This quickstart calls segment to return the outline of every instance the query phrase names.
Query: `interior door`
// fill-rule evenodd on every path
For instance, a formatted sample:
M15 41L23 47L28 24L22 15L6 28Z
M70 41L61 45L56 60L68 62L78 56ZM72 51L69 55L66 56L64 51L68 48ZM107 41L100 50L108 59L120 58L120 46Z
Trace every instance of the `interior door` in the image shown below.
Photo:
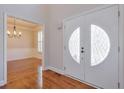
M81 61L80 48L81 43L80 42L80 32L82 31L83 27L81 27L81 18L79 17L77 18L76 18L69 20L65 22L64 37L64 56L63 54L64 58L64 63L65 73L78 79L83 80L84 80L84 72L83 68L84 70L83 66L84 67L83 63L85 62Z
M81 33L81 40L83 40L85 36L85 38L85 44L83 45L85 53L85 81L89 82L89 83L93 84L102 88L118 88L118 6L113 6L93 12L86 15L82 17L84 20L85 24L81 25L84 27L85 33L85 35L84 34L82 31Z

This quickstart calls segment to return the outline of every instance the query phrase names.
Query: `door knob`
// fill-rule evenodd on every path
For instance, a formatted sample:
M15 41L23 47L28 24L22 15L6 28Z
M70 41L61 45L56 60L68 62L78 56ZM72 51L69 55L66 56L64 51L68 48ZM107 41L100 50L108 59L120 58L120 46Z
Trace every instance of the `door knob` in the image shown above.
M81 53L84 53L84 51L81 51Z
M84 49L84 47L81 47L81 49Z
M81 53L84 53L84 47L81 47Z

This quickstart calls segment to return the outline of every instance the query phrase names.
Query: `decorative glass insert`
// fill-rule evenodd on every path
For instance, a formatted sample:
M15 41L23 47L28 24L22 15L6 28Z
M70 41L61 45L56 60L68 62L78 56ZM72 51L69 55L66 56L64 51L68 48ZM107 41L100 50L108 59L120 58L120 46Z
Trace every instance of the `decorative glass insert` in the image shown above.
M80 64L80 27L79 27L75 30L74 30L70 37L69 42L69 50L72 57L76 62Z
M92 24L91 25L91 66L95 66L101 63L105 60L109 53L110 49L110 40L106 32L104 31L106 30L104 30L100 27L96 25Z

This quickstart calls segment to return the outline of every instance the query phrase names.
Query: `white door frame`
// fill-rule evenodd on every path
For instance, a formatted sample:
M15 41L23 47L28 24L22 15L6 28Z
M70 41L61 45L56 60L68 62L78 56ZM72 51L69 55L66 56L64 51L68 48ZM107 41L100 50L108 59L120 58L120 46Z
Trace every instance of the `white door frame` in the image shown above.
M119 47L119 50L121 50L119 53L119 59L118 57L119 61L118 60L119 64L118 62L119 66L118 64L119 68L118 66L119 71L118 69L119 73L118 71L119 86L120 88L124 88L124 78L123 80L124 76L124 63L123 62L124 60L122 55L124 55L124 44L123 46L124 42L123 44L124 39L123 35L124 35L123 31L124 29L123 24L124 26L124 21L123 23L124 17L124 6L118 5L118 11L120 12L119 23L118 22L119 26L118 25L119 29L118 31L119 31L118 41L119 39L119 45L118 43ZM63 20L63 38L64 36L64 30L66 26L65 27L65 22L74 18L89 14L90 13L103 9L117 5L118 4L112 4L108 5L105 5L95 8L79 14L66 18ZM82 81L73 77L70 78L72 78L88 84L93 86L97 88L98 88L98 87L88 83L84 81ZM64 69L64 64L65 66L64 61L64 54L63 57L63 71ZM65 48L64 44L64 40L63 42L63 52L64 51L65 51L64 47ZM69 77L71 76L65 74L65 71L64 73L65 75Z
M10 16L18 18L24 20L34 23L41 25L43 25L43 41L42 48L43 46L42 59L42 68L44 71L45 67L45 24L37 23L39 22L34 22L34 21L30 19L31 20L27 19L26 19L22 17L16 16L14 14L10 14L5 12L3 14L3 24L4 24L3 28L3 32L4 38L3 36L4 40L3 38L4 46L4 59L3 57L4 61L4 80L3 84L0 85L1 86L5 85L6 83L7 85L7 32L6 34L7 28L7 17Z

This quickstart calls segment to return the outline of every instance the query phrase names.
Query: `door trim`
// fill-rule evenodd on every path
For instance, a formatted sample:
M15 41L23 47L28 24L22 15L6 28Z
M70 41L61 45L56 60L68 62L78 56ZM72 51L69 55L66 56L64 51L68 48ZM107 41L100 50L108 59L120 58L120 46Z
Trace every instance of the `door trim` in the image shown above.
M45 45L45 41L46 43L45 38L45 32L46 28L45 30L45 24L43 23L35 22L34 20L28 19L14 15L15 14L11 14L4 12L3 13L3 36L4 34L3 39L3 41L4 45L3 43L4 49L3 48L4 52L4 59L3 57L4 61L4 80L0 82L0 86L2 86L6 84L7 84L7 37L6 33L7 29L7 17L10 16L11 16L24 20L38 24L43 25L43 44L42 47L43 45L42 59L42 63L43 61L42 66L43 68L41 69L45 70L46 66L45 61L45 48L46 50Z
M124 60L124 56L123 58L124 52L124 41L123 43L124 39L124 35L123 37L124 33L123 30L124 32L124 25L123 27L124 23L124 20L123 22L124 18L124 5L118 5L119 7L118 11L119 10L120 11L119 22L118 21L119 27L118 25L119 29L119 45L120 49L119 56L119 81L121 90L123 87L124 89L124 62L123 64Z
M66 18L63 20L63 24L64 23L69 20L73 19L77 17L83 16L94 12L99 11L103 9L104 9L114 6L119 6L116 4L111 4L107 5L104 5L97 7L93 9L88 10L82 13L77 14Z

